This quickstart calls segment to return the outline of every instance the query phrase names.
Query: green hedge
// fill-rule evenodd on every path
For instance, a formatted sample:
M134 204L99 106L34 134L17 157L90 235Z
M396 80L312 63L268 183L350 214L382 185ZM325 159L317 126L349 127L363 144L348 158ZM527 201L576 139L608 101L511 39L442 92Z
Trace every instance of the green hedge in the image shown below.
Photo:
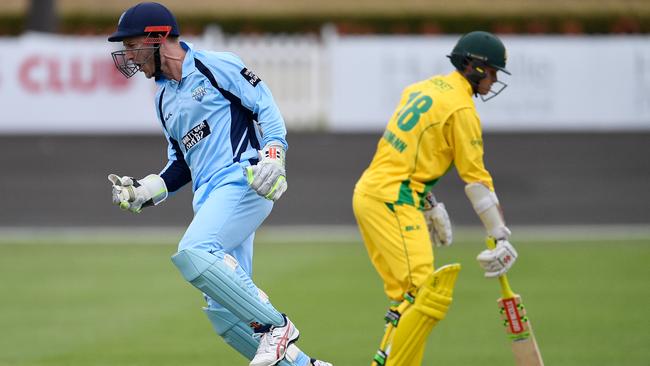
M196 15L179 15L182 34L200 34L207 25L218 23L226 33L261 33L270 32L277 33L318 32L323 24L330 23L335 24L339 32L345 34L428 34L463 33L470 30L481 29L501 33L563 34L612 34L625 33L629 34L650 33L650 14L627 15L587 14L569 16L524 14L526 15L501 17L472 15L468 16L447 15L443 16L423 15L391 16L360 16L332 17L312 16L299 18L295 17L230 17L220 18ZM95 15L75 14L63 16L59 21L59 31L63 33L78 34L106 34L112 32L116 25L117 14ZM24 16L0 14L0 35L16 35L24 31Z

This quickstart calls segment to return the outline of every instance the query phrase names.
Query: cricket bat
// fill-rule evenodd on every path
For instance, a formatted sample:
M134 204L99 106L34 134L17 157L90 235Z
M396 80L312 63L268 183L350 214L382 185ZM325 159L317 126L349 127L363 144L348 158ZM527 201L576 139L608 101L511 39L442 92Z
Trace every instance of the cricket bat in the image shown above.
M498 277L501 288L501 298L497 300L505 327L506 333L511 340L511 345L515 360L516 366L543 366L544 364L528 317L524 306L519 295L513 292L505 275ZM487 238L486 242L488 249L493 249L497 246L494 238Z

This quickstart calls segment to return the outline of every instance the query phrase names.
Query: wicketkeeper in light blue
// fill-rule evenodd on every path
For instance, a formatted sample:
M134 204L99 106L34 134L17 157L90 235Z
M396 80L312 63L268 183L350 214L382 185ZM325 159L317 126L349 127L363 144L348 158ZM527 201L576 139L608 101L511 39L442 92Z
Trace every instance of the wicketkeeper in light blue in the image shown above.
M250 366L326 366L331 364L309 357L294 345L300 333L287 316L275 309L264 292L251 281L254 234L256 230L270 213L274 201L280 198L287 187L285 171L286 131L284 121L266 84L233 53L198 51L190 44L179 40L179 30L174 15L159 3L141 3L130 8L120 17L117 29L107 40L123 43L124 49L112 53L116 68L128 78L140 71L148 78L154 78L158 88L155 98L155 106L163 132L168 142L168 163L159 174L151 174L139 180L113 174L108 177L113 186L113 202L125 210L138 214L144 207L157 205L186 184L192 182L194 218L186 231L172 260L185 279L202 292L208 301L205 311L215 330L226 342L251 361Z

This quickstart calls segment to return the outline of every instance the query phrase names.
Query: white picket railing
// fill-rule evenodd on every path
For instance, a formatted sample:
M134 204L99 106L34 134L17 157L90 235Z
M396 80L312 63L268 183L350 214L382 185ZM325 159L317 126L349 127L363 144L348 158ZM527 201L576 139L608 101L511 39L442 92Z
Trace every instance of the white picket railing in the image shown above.
M326 51L322 37L315 35L293 35L279 34L267 35L225 36L218 27L212 26L207 29L201 42L202 47L208 49L233 52L243 59L248 68L254 71L270 88L289 129L314 129L325 124L328 93L326 89L327 70L324 62Z

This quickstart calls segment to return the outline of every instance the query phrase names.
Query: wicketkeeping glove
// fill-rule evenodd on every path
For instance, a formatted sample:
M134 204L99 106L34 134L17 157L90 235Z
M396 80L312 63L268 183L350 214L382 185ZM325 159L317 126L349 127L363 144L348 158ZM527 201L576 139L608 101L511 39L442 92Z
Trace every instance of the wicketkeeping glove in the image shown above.
M423 212L429 231L432 244L437 247L444 246L450 246L453 240L452 229L450 219L446 210L445 205L441 202L437 202L433 193L429 192L425 197L425 203Z
M258 194L270 200L275 201L280 198L287 188L285 165L285 151L282 145L276 142L272 142L268 144L259 152L260 156L260 161L256 165L247 167L245 172L248 183Z
M518 255L515 249L507 239L497 240L495 249L487 249L481 252L477 257L478 262L485 272L485 277L491 278L501 276L509 270L515 262Z
M151 174L139 180L135 180L131 177L125 176L121 177L114 174L110 174L107 179L113 184L112 189L112 201L122 209L135 213L139 213L143 207L159 204L167 198L168 192L164 181L159 175Z

